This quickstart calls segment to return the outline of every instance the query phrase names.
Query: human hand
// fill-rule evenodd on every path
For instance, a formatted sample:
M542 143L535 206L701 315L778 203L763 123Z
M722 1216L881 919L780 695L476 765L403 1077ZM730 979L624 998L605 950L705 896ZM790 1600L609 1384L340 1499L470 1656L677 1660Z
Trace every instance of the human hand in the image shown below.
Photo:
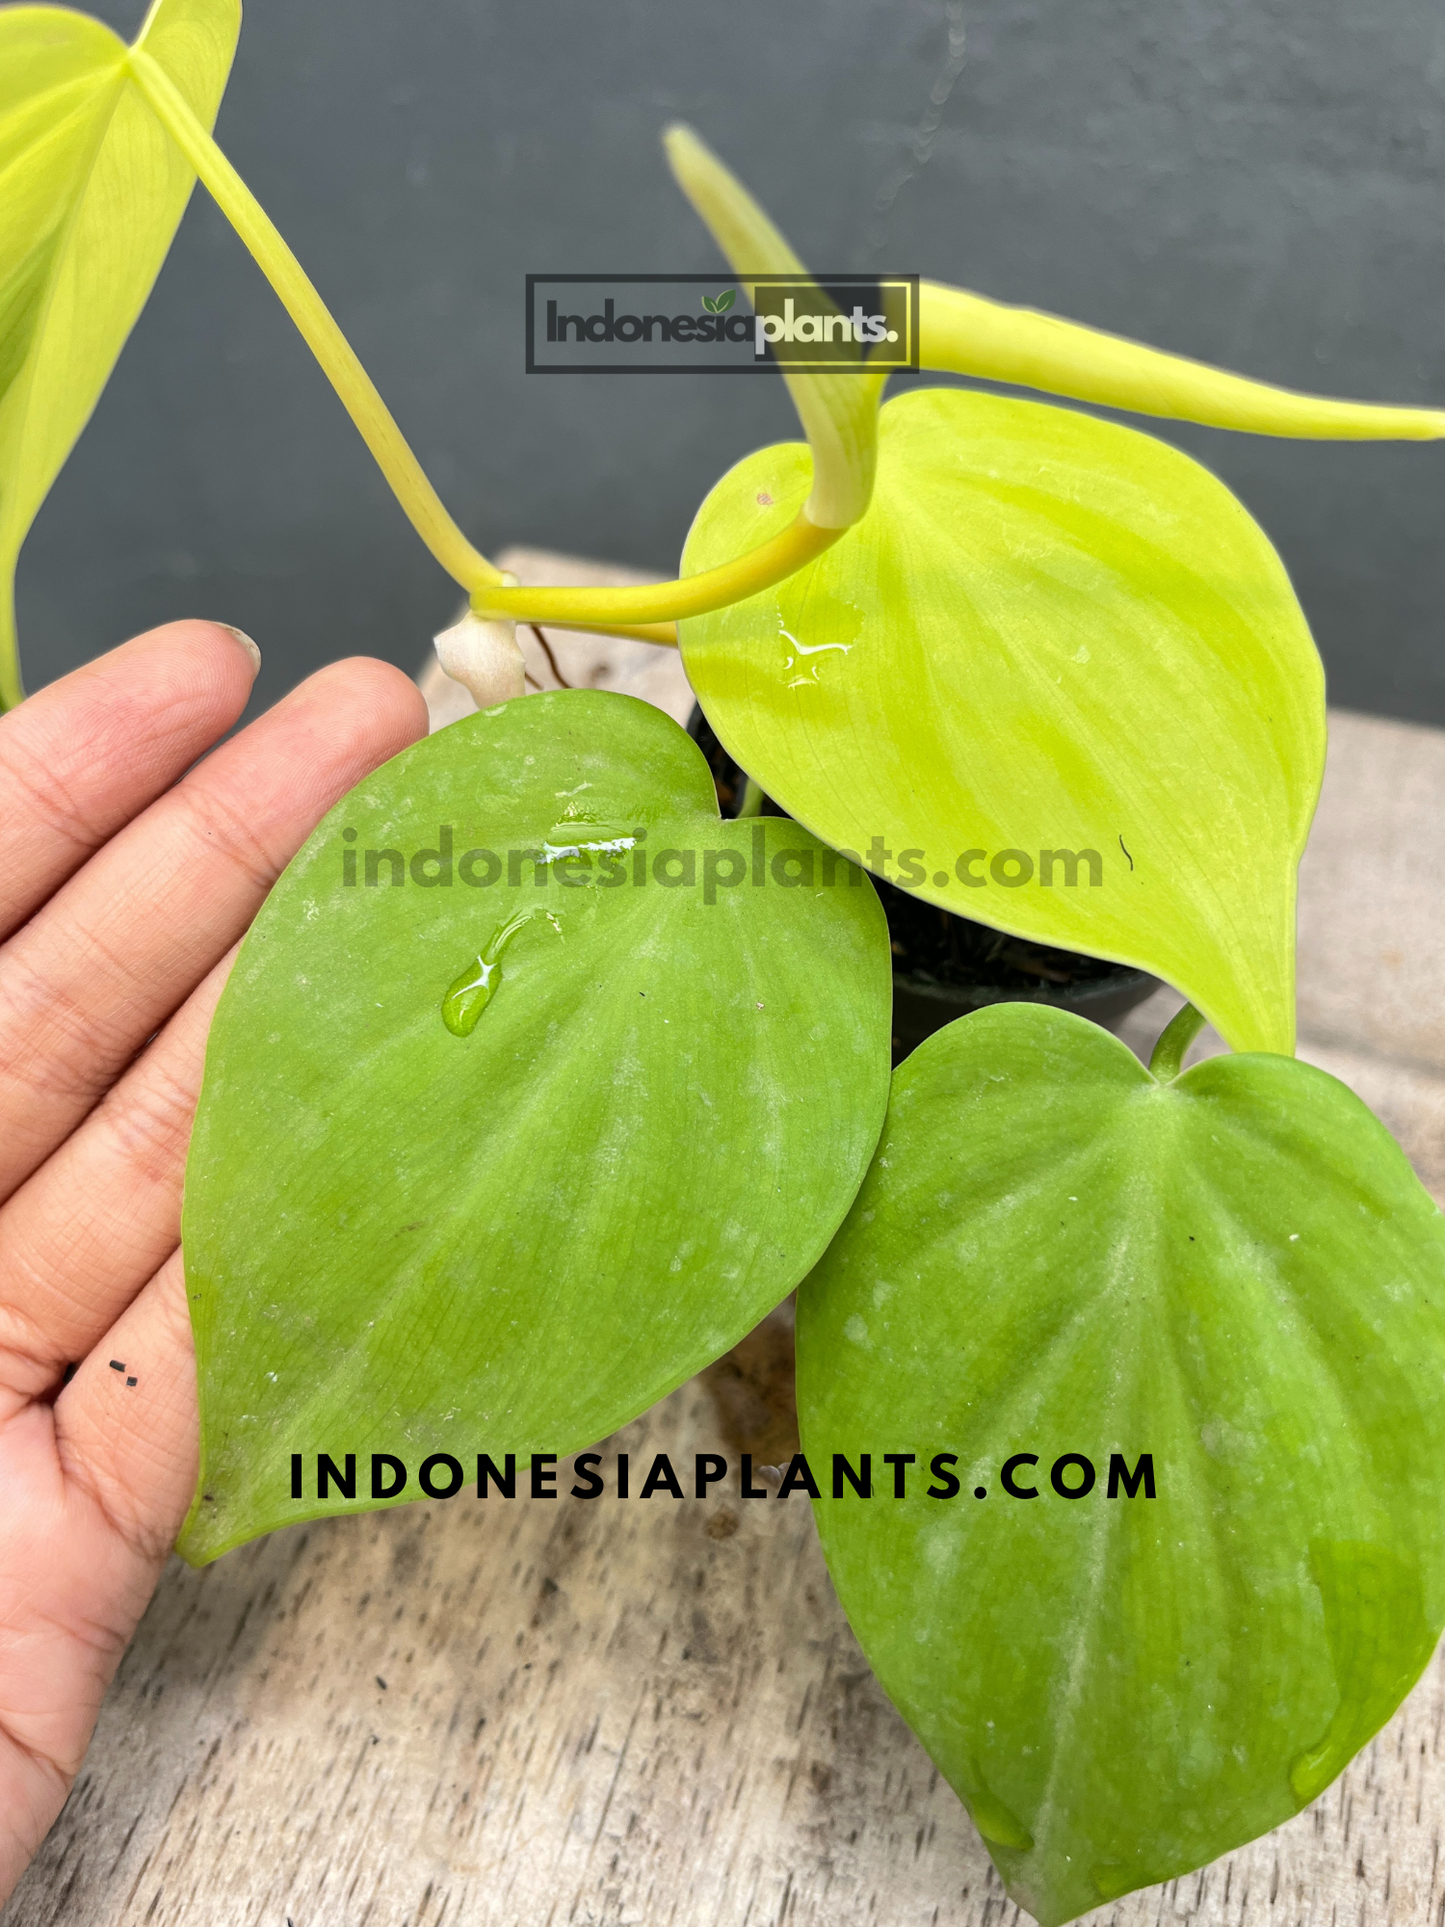
M426 732L425 705L400 671L360 658L326 668L192 769L244 710L259 658L235 632L203 622L156 629L43 690L0 720L0 1583L0 1902L10 1891L61 1808L90 1738L101 1699L154 1586L191 1499L198 1461L195 1367L178 1244L183 1169L209 1022L239 941L280 871L331 804L374 768Z

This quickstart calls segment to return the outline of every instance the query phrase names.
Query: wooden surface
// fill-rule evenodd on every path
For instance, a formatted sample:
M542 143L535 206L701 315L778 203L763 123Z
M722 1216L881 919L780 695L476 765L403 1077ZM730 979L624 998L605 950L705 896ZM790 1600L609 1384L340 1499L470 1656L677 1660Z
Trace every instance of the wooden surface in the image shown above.
M72 1800L4 1918L5 1927L243 1927L562 1927L1002 1927L1018 1918L960 1806L875 1684L832 1596L804 1497L744 1502L453 1500L284 1531L197 1574L173 1565L123 1666ZM1130 1897L1095 1918L1125 1927L1157 1922L1435 1925L1445 1894L1439 1824L1445 1809L1445 1677L1437 1666L1393 1725L1315 1806L1276 1834L1173 1887ZM765 1403L718 1398L707 1376L675 1394L615 1442L639 1457L661 1448L680 1454L778 1430ZM765 1338L773 1365L788 1364L787 1326Z
M831 1592L804 1497L743 1502L731 1492L709 1501L454 1500L284 1531L195 1574L173 1561L116 1681L73 1795L0 1927L285 1927L822 1927L1005 1927L1017 1919L967 1818L874 1682ZM1445 1178L1445 735L1337 715L1326 795L1302 891L1302 1053L1349 1080L1385 1116L1439 1196ZM1127 1898L1090 1918L1101 1927L1191 1922L1200 1927L1445 1927L1445 1675L1439 1656L1401 1713L1322 1799L1280 1831L1182 1881ZM791 1325L785 1309L733 1354L629 1427L606 1451L750 1451L771 1464L792 1448ZM1164 991L1128 1023L1130 1042L1146 1045L1177 1000ZM613 687L633 672L613 659Z

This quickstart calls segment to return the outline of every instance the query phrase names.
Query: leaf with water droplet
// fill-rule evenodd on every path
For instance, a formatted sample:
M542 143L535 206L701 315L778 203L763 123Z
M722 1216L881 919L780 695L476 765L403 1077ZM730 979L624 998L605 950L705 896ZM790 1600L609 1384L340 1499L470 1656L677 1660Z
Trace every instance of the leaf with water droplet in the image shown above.
M687 675L721 741L770 796L835 848L923 853L918 866L886 873L918 896L1020 936L1146 968L1180 987L1238 1049L1293 1049L1295 874L1319 790L1325 739L1322 667L1280 560L1241 504L1208 470L1155 438L1065 408L958 390L913 390L881 410L876 490L864 520L789 580L731 607L678 625ZM684 573L700 571L770 537L788 524L811 485L808 451L795 443L752 453L718 483L698 513L685 550ZM1013 854L1003 876L958 867L967 850ZM780 637L817 651L842 643L848 650L801 659Z
M1177 1877L1281 1823L1319 1794L1392 1713L1428 1661L1445 1619L1445 1221L1388 1134L1351 1093L1323 1072L1279 1055L1220 1056L1159 1083L1110 1035L1072 1015L1018 1003L964 1017L924 1044L898 1071L875 1162L838 1237L798 1295L798 1396L803 1445L814 1468L883 1449L916 1455L903 1500L819 1499L814 1508L836 1591L883 1685L971 1811L1015 1901L1050 1927L1141 1886ZM949 1499L931 1461L944 1452L960 1491Z
M891 972L886 930L876 895L863 877L785 819L724 824L703 756L670 718L631 697L580 690L529 697L469 718L411 748L344 798L290 865L245 941L213 1025L185 1187L184 1248L199 1367L203 1472L181 1550L197 1563L287 1521L369 1507L368 1453L391 1452L411 1468L406 1501L429 1454L565 1452L594 1443L728 1348L789 1292L826 1247L868 1165L887 1098ZM357 1498L315 1497L315 1452L360 1454ZM306 1498L290 1498L290 1453L308 1454Z

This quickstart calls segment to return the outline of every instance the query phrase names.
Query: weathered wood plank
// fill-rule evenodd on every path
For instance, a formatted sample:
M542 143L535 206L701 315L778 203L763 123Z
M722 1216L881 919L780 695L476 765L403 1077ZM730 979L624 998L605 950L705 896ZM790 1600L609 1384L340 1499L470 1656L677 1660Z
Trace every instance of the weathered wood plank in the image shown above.
M295 1922L295 1927L516 1927L516 1923L724 1927L1003 1927L1016 1918L965 1815L873 1680L830 1590L805 1499L742 1501L731 1489L715 1500L456 1500L286 1531L197 1575L174 1563L124 1663L73 1798L4 1917L5 1927L157 1927ZM1285 1828L1200 1874L1101 1911L1100 1923L1395 1927L1445 1918L1439 1823L1445 1808L1445 1674L1437 1663L1396 1721L1320 1802ZM694 1450L786 1447L790 1324L778 1315L752 1345L752 1368L773 1394L755 1398L714 1367L612 1442L645 1466L663 1448L687 1465Z

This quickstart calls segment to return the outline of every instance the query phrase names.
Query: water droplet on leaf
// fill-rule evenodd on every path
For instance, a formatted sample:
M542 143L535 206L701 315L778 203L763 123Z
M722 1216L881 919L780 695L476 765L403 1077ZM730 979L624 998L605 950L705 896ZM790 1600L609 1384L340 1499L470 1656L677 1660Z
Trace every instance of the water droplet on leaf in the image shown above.
M542 843L539 860L546 865L568 857L582 858L592 854L615 855L631 850L638 841L637 829L589 819L580 815L563 818L549 830Z
M847 656L853 646L851 642L830 641L810 646L802 643L790 632L781 626L779 631L784 647L784 670L796 668L802 659L816 657L835 651ZM811 662L806 665L806 672L790 679L785 686L790 688L819 683L819 663Z
M458 975L442 1000L441 1013L446 1028L455 1036L465 1037L471 1034L485 1009L501 985L500 957L507 945L521 927L540 913L529 908L518 913L496 930L471 964ZM561 935L556 918L549 914L549 920Z

